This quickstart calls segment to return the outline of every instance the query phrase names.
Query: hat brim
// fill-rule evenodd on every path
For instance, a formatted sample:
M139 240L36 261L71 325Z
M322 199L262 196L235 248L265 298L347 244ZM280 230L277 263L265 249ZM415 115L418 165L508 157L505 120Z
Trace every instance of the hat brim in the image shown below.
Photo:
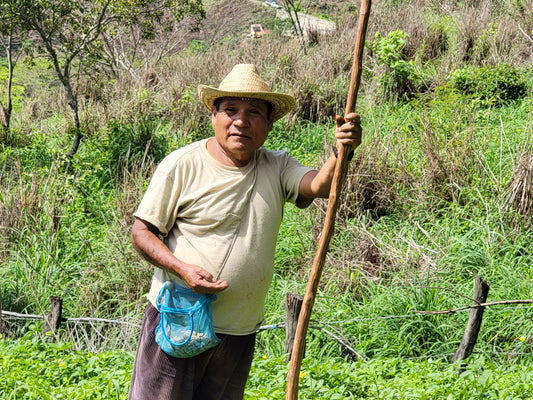
M283 117L295 107L295 101L293 97L287 94L271 92L239 92L219 90L220 89L205 85L199 85L198 90L198 94L200 99L210 112L216 99L223 97L234 97L251 98L263 100L270 102L273 106L274 110L274 121L275 121Z

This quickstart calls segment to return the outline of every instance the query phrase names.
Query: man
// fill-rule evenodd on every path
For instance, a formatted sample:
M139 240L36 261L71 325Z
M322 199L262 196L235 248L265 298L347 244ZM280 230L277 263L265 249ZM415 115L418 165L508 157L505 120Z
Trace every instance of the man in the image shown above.
M286 94L273 93L252 64L239 64L224 78L218 89L203 85L199 86L199 97L211 113L214 137L194 143L172 152L158 166L136 213L131 236L133 245L143 257L156 266L134 366L129 399L134 400L177 399L183 400L242 399L253 356L256 332L263 320L264 303L273 274L275 245L285 202L290 201L302 208L308 206L315 197L328 197L337 157L332 153L319 171L308 169L285 152L264 150L262 146L275 121L282 117L295 106L294 98ZM174 358L162 352L154 340L154 331L159 322L159 313L155 307L155 300L164 282L169 280L187 286L197 293L217 293L217 300L213 302L213 326L222 343L194 357L185 359ZM361 143L361 129L357 113L336 119L336 140L352 151Z

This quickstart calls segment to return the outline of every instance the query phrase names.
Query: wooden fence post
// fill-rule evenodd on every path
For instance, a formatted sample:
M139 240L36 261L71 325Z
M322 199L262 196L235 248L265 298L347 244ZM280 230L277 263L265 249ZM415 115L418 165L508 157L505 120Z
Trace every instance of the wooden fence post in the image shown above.
M51 309L49 313L45 316L42 331L44 335L49 331L59 328L62 318L62 306L63 298L56 296L50 296L51 305Z
M285 338L284 353L287 353L287 358L286 356L285 362L290 362L291 356L297 324L303 301L303 296L297 294L291 293L286 293L285 314L286 312L285 321Z
M471 355L475 346L480 329L483 315L485 307L475 307L471 309L462 341L459 347L453 357L451 362L462 361ZM489 283L476 275L474 297L475 302L474 305L478 305L486 302L490 286Z

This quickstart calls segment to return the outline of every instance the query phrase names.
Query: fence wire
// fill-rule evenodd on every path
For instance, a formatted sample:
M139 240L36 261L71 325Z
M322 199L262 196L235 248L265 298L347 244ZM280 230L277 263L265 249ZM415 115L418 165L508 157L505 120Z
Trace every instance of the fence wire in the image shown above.
M142 321L137 319L107 319L83 317L63 319L59 329L48 332L50 339L65 342L71 342L74 350L86 351L95 353L112 350L135 351ZM328 338L335 341L350 354L353 359L368 359L354 344L350 339L344 336L342 327L350 324L393 319L409 319L427 316L428 314L414 312L409 314L354 318L324 322L312 320L308 328L320 331ZM16 313L2 310L2 324L0 332L3 337L16 338L21 337L30 330L30 326L45 319L42 315ZM515 305L506 307L499 306L497 310L488 306L486 310L494 312L502 312L519 308L533 310L533 305ZM266 331L278 329L285 329L285 322L264 324L258 331ZM450 358L454 353L447 353L405 358L408 359ZM509 356L532 356L532 353L520 352L505 353L492 350L489 354ZM273 321L284 321L284 315L273 318ZM456 312L470 311L467 309L461 309ZM474 351L474 353L488 354L487 353Z
M140 331L141 321L133 319L129 320L124 319L118 320L81 317L83 318L68 318L63 320L59 329L46 333L54 340L65 342L71 342L73 350L81 350L95 353L112 350L135 351L138 337ZM16 338L21 337L31 329L30 325L45 319L42 315L24 314L2 311L2 335L11 338Z

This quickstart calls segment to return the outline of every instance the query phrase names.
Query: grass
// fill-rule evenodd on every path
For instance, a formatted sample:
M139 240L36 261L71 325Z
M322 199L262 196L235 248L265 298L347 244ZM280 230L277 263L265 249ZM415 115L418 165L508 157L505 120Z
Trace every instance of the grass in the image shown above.
M299 383L299 395L307 399L380 399L403 398L430 399L491 399L512 398L523 399L533 397L532 370L530 362L503 366L481 355L473 357L461 373L455 366L440 359L407 360L396 358L376 358L370 361L359 361L347 363L335 358L323 358L307 357L303 360ZM0 340L0 396L4 399L39 399L43 400L62 399L126 399L134 353L115 351L100 354L74 351L69 343L56 344L44 340L33 332L17 340ZM283 357L256 352L244 399L268 399L284 397L288 364L283 361Z
M532 211L509 203L511 182L525 180L516 167L532 153L533 105L531 96L532 70L523 59L515 58L511 65L519 69L528 88L521 98L493 102L494 90L516 71L504 65L500 74L482 74L488 64L508 65L510 56L505 49L522 47L515 57L528 57L530 46L499 23L529 29L527 2L505 2L506 7L491 7L488 0L474 10L462 4L423 2L384 2L376 5L368 38L381 31L381 45L366 53L364 76L357 107L364 130L363 143L352 162L313 313L312 324L343 336L367 361L353 361L353 355L319 328L310 330L301 383L305 398L435 398L458 399L531 397L530 353L533 342L532 308L525 306L487 308L474 356L463 374L458 375L449 362L463 335L468 312L445 315L422 315L415 312L445 310L470 304L476 273L490 282L489 301L532 298ZM348 15L339 25L339 34L319 39L304 56L298 44L275 33L256 41L241 41L236 34L211 47L193 48L152 67L159 83L149 87L126 76L113 82L100 75L94 98L80 96L85 138L76 156L68 161L63 155L70 146L69 115L50 73L40 62L35 68L22 63L17 73L13 128L0 145L0 299L5 310L33 313L46 313L49 295L64 296L64 317L141 318L142 299L150 284L151 268L135 254L128 240L133 214L156 164L169 151L211 134L208 115L196 98L197 83L214 83L237 61L254 61L276 88L295 95L299 110L276 124L265 147L287 150L307 166L318 167L333 143L333 115L341 112L347 88L354 23ZM25 391L28 398L124 398L132 354L76 352L67 343L52 344L28 335L18 340L0 340L0 398L20 398ZM303 293L323 223L326 201L318 201L304 212L288 204L278 238L275 278L267 300L266 323L282 323L286 292ZM261 332L246 398L282 398L287 365L283 363L284 329ZM387 102L378 83L387 71L377 61L385 56L402 62L388 65L398 77L424 72L420 92L405 92L409 82ZM388 32L399 30L406 33L404 47L387 42ZM457 70L467 86L450 86L449 73ZM427 10L423 20L409 20L421 7ZM476 93L476 81L487 77L482 93ZM88 365L101 369L100 377L83 369ZM476 38L473 49L463 48L469 37ZM66 369L59 365L63 357L71 361ZM389 81L389 91L401 85ZM6 64L0 64L2 82ZM499 43L491 40L498 31ZM46 363L40 370L35 361Z
M531 257L529 232L514 223L516 216L504 206L506 184L512 175L514 163L527 146L529 109L527 101L500 109L475 109L486 117L468 120L469 124L448 123L462 107L451 108L447 101L435 97L430 110L417 103L396 106L372 106L364 123L366 135L359 160L354 160L347 183L349 191L338 218L336 232L326 264L313 318L319 322L346 321L362 316L371 320L337 325L361 353L370 357L427 356L453 352L464 330L465 317L424 317L384 320L379 318L412 313L416 310L448 309L471 303L456 293L471 297L474 274L479 274L491 283L490 300L529 298L532 288L529 282ZM4 147L2 218L10 233L3 237L2 297L6 310L44 313L50 295L63 295L65 316L121 317L139 313L140 297L148 290L151 268L137 258L127 240L133 212L149 177L152 161L141 167L135 162L128 163L122 175L110 174L111 154L105 147L87 142L71 165L56 161L45 143L37 140L31 148ZM276 279L267 304L267 321L282 317L286 291L303 293L322 223L325 202L304 212L288 205L278 239ZM296 124L285 132L280 126L269 139L268 147L287 149L302 161L317 166L332 129L327 125ZM499 351L513 351L517 337L530 334L529 314L526 309L519 313L488 314L479 348L490 352L496 341ZM281 354L283 335L259 345L269 349L268 354ZM377 219L372 209L360 209L361 199L350 195L372 197L368 204L383 210ZM315 350L332 355L339 349L324 345L324 337L317 336ZM386 149L387 158L379 151ZM387 179L388 174L400 179Z

